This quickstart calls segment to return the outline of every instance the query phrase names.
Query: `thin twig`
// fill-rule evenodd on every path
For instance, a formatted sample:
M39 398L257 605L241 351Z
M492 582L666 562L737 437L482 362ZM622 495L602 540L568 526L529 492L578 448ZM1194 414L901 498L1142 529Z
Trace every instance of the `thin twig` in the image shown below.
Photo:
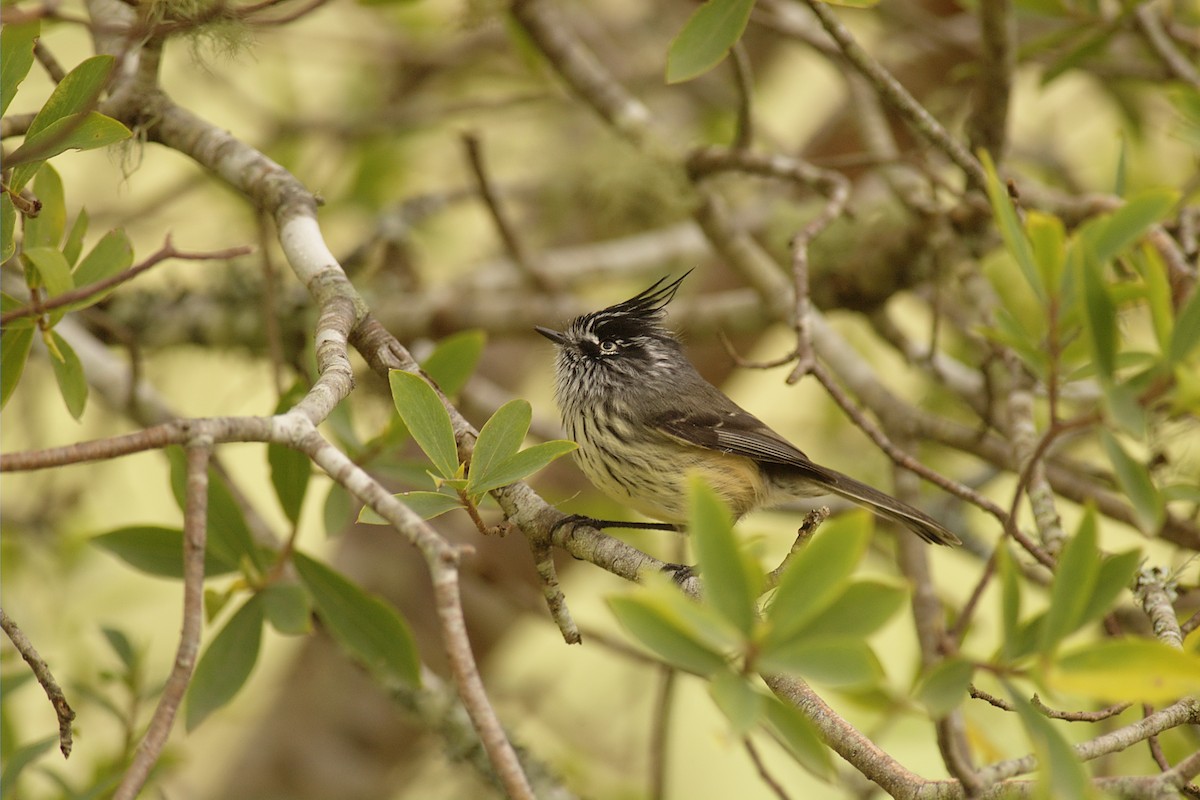
M819 0L803 0L853 66L862 73L884 100L899 112L916 132L940 150L965 173L970 183L981 192L986 187L986 176L981 164L900 84L898 80L860 45L831 8Z
M0 626L8 637L22 658L26 661L38 682L43 688L54 709L59 724L59 746L64 758L69 758L73 745L73 738L71 724L76 715L68 703L62 690L45 662L24 633L2 608L0 608Z
M770 589L778 585L779 580L783 572L792 559L814 535L819 527L830 515L830 509L826 506L818 506L807 513L797 531L797 535L788 553L777 567L766 575L766 588Z
M145 735L138 747L133 760L114 795L114 800L133 800L141 791L150 772L163 750L192 675L197 658L203 621L203 590L208 494L208 468L213 442L208 436L199 436L186 443L186 505L184 521L184 546L183 581L184 594L182 631L173 666Z
M762 780L775 795L781 800L790 800L790 796L779 781L773 777L758 752L757 748L749 737L744 737L743 744L745 749Z
M1177 49L1169 36L1163 28L1161 20L1152 2L1140 2L1134 10L1134 17L1143 36L1152 49L1177 79L1187 83L1195 89L1200 90L1200 71L1196 68L1195 63Z
M533 286L545 294L554 290L553 283L541 268L512 223L502 205L497 191L487 168L480 137L475 132L464 132L461 136L479 193L502 241L513 262Z
M440 622L444 649L462 702L487 752L498 779L511 800L535 800L534 794L520 762L488 698L470 645L463 613L457 565L449 558L430 564L436 608Z
M175 250L169 236L161 248L142 262L105 279L44 299L37 303L11 310L0 316L0 326L14 320L38 315L88 299L130 280L167 259L198 260L214 260L229 259L250 253L254 248L243 246L208 252L187 252Z
M981 0L979 7L980 54L977 61L978 73L973 94L973 104L967 126L972 153L981 149L990 153L998 163L1002 160L1007 142L1007 131L1015 58L1012 44L1015 38L1015 22L1012 0Z
M539 577L543 596L549 611L567 644L581 644L582 636L572 616L558 580L557 571L553 558L553 549L548 541L533 537L526 537L534 559L534 565Z
M734 75L738 98L735 135L731 146L736 150L747 150L752 144L754 140L753 99L754 92L752 66L743 40L739 39L730 50L730 61Z
M665 664L659 666L659 678L651 726L649 746L649 771L650 783L649 796L650 800L664 800L667 796L667 786L670 732L677 683L678 671Z

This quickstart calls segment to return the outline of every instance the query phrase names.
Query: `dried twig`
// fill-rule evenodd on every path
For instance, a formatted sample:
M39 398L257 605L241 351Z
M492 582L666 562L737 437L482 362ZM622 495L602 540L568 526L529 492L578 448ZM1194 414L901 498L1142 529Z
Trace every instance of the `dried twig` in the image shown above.
M43 688L55 711L59 727L59 746L64 758L69 758L73 745L73 738L71 724L76 715L47 665L28 638L2 608L0 608L0 626L24 660L28 663L37 681Z
M114 795L114 800L133 800L141 791L151 769L161 754L190 681L198 655L203 618L204 557L207 525L208 469L213 443L208 436L199 436L187 442L186 506L184 519L183 608L183 624L174 664L148 728L131 763Z

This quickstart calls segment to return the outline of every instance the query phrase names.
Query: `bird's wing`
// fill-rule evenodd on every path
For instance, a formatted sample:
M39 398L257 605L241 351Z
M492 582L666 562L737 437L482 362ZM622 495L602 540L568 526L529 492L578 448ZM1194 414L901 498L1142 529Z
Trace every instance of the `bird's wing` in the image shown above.
M825 482L837 484L837 474L816 464L801 451L750 413L738 407L717 411L701 410L664 413L653 420L654 426L667 436L680 442L712 450L749 457L757 461L791 466Z

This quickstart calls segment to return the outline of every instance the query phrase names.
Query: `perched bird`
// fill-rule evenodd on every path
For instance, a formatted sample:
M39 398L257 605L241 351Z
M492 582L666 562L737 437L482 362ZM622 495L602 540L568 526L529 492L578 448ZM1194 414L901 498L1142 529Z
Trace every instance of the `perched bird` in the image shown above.
M578 444L577 462L593 484L611 497L648 516L672 525L589 522L600 527L673 527L687 518L686 475L692 471L702 476L738 518L755 509L775 505L790 498L837 494L903 525L928 542L946 545L961 544L957 536L924 512L837 471L816 464L800 450L701 377L685 355L675 335L663 325L665 309L686 275L668 284L664 278L627 301L573 319L564 332L537 326L536 330L557 345L556 398L567 435Z

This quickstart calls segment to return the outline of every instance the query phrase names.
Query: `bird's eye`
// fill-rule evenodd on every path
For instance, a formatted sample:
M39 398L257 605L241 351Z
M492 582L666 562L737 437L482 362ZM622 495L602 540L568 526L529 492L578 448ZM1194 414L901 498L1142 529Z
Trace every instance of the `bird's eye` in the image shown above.
M616 342L612 340L602 340L599 345L600 352L606 354L610 354L614 353L618 350L618 346Z

